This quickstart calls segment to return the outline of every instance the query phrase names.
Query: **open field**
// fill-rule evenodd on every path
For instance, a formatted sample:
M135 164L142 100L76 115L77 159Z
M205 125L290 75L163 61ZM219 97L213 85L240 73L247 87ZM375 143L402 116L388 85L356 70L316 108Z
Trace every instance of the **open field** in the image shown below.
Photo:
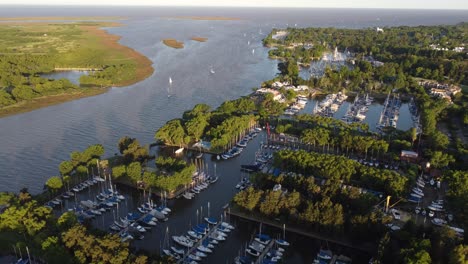
M184 48L184 43L182 42L180 42L174 39L163 39L163 43L167 46L178 49Z

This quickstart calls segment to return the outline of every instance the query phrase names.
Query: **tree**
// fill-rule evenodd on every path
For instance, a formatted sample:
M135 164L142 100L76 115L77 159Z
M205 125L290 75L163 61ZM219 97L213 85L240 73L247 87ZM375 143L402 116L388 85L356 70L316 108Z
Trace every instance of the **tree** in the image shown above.
M119 178L127 174L127 170L125 165L120 165L112 168L112 175L114 179L115 179Z
M205 117L201 115L199 115L188 121L187 121L185 125L188 136L190 136L194 141L198 141L204 133L205 129L209 124Z
M70 161L64 161L59 164L59 170L62 176L67 175L68 175L73 171L74 167L72 162Z
M127 168L127 175L135 182L140 181L141 179L142 171L141 164L138 162L133 162L129 164Z
M170 145L181 145L185 143L185 140L184 142L186 136L185 131L182 125L181 120L177 119L175 119L168 122L156 132L155 137L155 139L163 141L165 144Z
M410 137L412 144L413 145L417 138L417 129L415 127L411 127L413 128L410 128L409 133L410 133Z
M122 154L124 154L124 151L127 150L129 145L134 142L135 139L133 138L127 137L129 136L125 136L121 138L120 137L118 144L119 152Z
M429 254L426 250L421 250L412 255L410 255L406 257L405 256L404 263L411 264L431 264L432 262L431 258Z
M468 261L468 245L458 245L453 249L451 254L449 254L449 264L466 264Z
M451 163L455 162L455 159L451 155L444 153L440 151L436 151L432 152L432 158L431 156L430 162L431 166L435 167L436 168L440 168L448 166Z
M49 190L53 193L55 193L55 192L63 187L63 183L61 178L57 176L52 176L54 177L50 177L46 182L46 185Z
M251 211L255 208L256 208L263 194L263 191L259 190L258 191L251 187L247 188L249 189L240 192L235 195L233 199L235 203L241 207L245 208L246 210Z

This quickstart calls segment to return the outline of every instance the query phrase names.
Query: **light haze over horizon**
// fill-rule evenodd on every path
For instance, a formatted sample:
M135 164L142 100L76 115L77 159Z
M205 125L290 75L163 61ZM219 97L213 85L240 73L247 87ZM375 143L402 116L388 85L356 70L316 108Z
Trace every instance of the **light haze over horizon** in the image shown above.
M363 0L358 3L354 0L332 0L328 1L318 0L224 0L200 0L196 1L190 0L173 0L169 1L151 0L55 0L43 0L39 1L31 0L0 0L0 5L80 5L107 6L176 6L199 7L292 7L315 8L385 8L408 9L443 9L464 10L468 9L468 1L450 0L443 1L437 0L415 0L411 1L403 0L393 0L389 1L375 0Z

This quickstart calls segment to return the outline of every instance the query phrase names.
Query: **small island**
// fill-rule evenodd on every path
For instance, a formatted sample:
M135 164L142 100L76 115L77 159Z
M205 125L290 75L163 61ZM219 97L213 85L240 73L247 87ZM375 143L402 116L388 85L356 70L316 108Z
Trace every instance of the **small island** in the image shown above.
M196 41L201 42L205 42L209 39L208 38L202 37L193 37L190 39Z
M163 39L163 42L166 46L177 49L181 49L184 48L184 43L182 42L180 42L174 39Z

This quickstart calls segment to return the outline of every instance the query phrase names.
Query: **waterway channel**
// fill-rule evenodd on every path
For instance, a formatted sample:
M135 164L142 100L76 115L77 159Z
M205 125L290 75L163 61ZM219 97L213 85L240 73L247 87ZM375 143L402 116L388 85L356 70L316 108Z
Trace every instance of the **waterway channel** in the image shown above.
M214 175L214 167L216 163L216 175L220 177L217 182L211 185L191 200L181 198L167 201L167 205L172 211L168 216L169 220L163 223L159 222L157 226L144 234L145 238L141 240L136 240L131 244L137 249L142 249L152 252L160 252L168 228L170 236L168 240L172 243L172 235L182 235L199 223L204 222L202 218L208 216L220 219L222 215L237 228L230 233L226 241L219 244L213 253L209 255L203 263L232 263L235 257L239 255L242 247L245 251L246 245L259 230L259 224L223 214L223 207L230 202L232 198L238 191L235 187L242 177L249 177L240 171L240 165L252 163L262 141L266 142L266 133L262 132L248 144L240 156L232 159L218 161L209 154L204 154L203 159L208 168L210 175ZM286 232L286 239L293 244L286 250L285 263L311 263L316 254L320 248L329 248L336 252L351 256L358 264L368 260L370 256L366 253L357 251L338 245L308 238ZM103 230L109 231L110 224L116 219L126 216L128 212L136 212L138 206L142 204L146 199L141 191L137 191L133 188L117 185L118 191L126 197L113 211L103 214L92 221L93 226ZM93 199L100 192L100 188L96 185L78 194L77 199L78 204L81 200ZM282 236L282 230L262 225L262 232L274 237ZM71 199L63 204L62 210L75 207L75 200ZM162 202L154 198L154 202L159 204Z

